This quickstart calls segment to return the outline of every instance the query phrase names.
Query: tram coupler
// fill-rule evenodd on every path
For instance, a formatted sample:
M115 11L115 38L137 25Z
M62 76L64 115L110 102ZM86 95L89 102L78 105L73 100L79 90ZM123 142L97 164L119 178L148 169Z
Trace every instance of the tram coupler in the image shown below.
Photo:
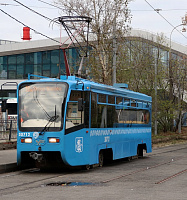
M43 154L39 154L35 152L31 152L30 154L29 152L29 156L35 160L39 162L41 162L43 158Z

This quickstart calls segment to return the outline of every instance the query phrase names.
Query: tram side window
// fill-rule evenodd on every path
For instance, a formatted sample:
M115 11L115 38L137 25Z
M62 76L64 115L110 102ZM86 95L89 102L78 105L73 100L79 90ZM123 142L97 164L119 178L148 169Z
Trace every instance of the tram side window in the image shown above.
M115 96L108 95L108 103L111 104L115 104Z
M107 105L106 100L106 95L99 94L98 97L98 104L97 101L97 95L96 93L92 93L91 106L91 127L94 128L105 128L114 127L114 124L117 123L117 116L118 116L115 108L115 104L113 106L111 105ZM115 98L115 97L110 96L110 103L115 103ZM104 104L99 104L101 103L106 103Z
M107 109L107 127L110 128L115 126L113 125L117 123L117 109L116 111L115 106L109 106L108 104Z
M97 117L97 110L98 112L97 107L97 93L91 93L91 127L93 128L97 128L98 127L97 124L97 120L98 122Z
M119 104L123 102L123 98L121 97L116 97L116 104Z
M118 110L118 123L131 124L148 124L150 120L150 116L149 111L145 110Z
M97 127L100 128L106 128L107 126L107 106L105 105L98 105L98 110L97 115L98 113L97 118Z
M79 98L83 98L84 100L84 93L81 94L81 91L72 91L71 94L70 99L67 106L66 121L66 129L68 129L79 125L84 124L84 110L82 111L78 111L78 100Z
M106 95L104 94L98 94L98 102L102 103L106 103Z

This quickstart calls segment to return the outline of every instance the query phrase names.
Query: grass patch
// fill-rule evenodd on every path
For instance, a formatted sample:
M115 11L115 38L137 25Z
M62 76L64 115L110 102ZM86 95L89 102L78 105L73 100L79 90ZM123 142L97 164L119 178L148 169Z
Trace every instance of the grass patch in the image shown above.
M152 134L152 144L153 148L156 147L168 146L169 145L185 143L187 142L187 127L182 127L182 130L180 134L176 132L165 132L167 133L162 132L157 135Z

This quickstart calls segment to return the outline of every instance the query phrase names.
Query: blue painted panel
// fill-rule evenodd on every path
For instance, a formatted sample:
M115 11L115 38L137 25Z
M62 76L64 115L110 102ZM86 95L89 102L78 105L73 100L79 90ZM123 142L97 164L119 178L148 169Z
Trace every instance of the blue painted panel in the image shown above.
M43 134L45 135L39 135L39 133L37 132L19 132L18 130L17 143L17 156L18 154L17 160L19 164L20 162L20 155L22 151L34 152L39 150L38 149L40 146L41 148L41 152L48 151L60 151L60 152L64 151L64 138L63 140L64 134L63 136L62 132L47 132ZM59 138L61 142L57 143L49 143L49 138L52 138L50 137ZM21 139L25 139L26 138L32 138L32 143L30 144L25 143L21 143Z
M86 133L86 129L82 129L82 130L71 133L64 136L65 145L64 148L64 155L63 159L65 162L66 163L72 166L81 165L85 165L90 164L90 149L91 149L89 133Z

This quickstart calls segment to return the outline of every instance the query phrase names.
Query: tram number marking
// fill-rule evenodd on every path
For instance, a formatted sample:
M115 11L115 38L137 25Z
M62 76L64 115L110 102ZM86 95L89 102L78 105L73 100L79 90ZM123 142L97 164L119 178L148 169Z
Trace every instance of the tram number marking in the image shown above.
M19 136L22 137L30 137L30 133L28 132L24 132L26 133L19 133Z
M105 138L104 136L104 142L110 142L110 136L106 136Z

